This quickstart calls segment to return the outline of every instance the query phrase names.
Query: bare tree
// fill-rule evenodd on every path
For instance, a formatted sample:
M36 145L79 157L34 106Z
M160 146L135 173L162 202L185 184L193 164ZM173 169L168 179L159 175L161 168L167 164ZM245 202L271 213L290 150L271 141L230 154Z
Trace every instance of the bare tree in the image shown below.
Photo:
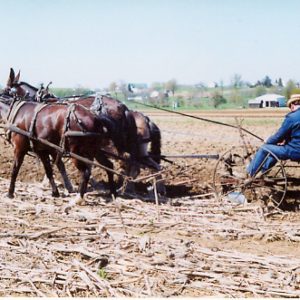
M110 92L115 94L115 98L117 98L117 87L118 87L116 82L111 82L109 86L109 90Z
M200 83L195 84L195 87L198 91L199 89L201 94L200 95L201 99L202 98L205 92L206 90L207 92L207 85L202 82L198 82Z
M124 81L121 80L118 85L122 94L123 94L124 99L125 101L128 97L129 92L128 89L128 84Z
M232 85L234 88L238 88L242 86L242 78L241 80L242 76L239 74L234 74L231 81L232 81Z
M289 99L292 94L296 92L293 92L297 89L296 82L292 80L289 80L286 84L284 91L284 96L285 94L286 99Z
M224 89L224 81L222 80L221 79L219 84L221 96L223 97Z
M177 82L175 79L172 79L168 81L165 85L165 87L166 89L171 91L174 98L175 91L177 88L178 87Z

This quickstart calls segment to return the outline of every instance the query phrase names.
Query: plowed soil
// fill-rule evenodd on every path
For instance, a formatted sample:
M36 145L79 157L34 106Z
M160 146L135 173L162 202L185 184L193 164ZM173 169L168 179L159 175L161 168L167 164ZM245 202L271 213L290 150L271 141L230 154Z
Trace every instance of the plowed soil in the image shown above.
M145 111L147 115L160 127L162 135L162 152L170 162L162 161L167 196L159 198L165 202L157 207L153 197L147 194L148 182L138 183L136 195L124 195L119 197L120 211L114 205L106 189L106 175L99 169L93 168L93 176L99 183L100 191L90 186L86 205L79 208L73 208L69 214L65 214L64 207L74 195L69 195L62 187L59 174L55 171L55 175L62 197L53 199L48 185L41 185L44 174L41 163L34 157L27 156L18 176L15 199L6 198L12 164L13 152L11 145L2 140L0 144L0 181L1 191L0 222L1 226L0 245L0 296L219 296L242 297L249 296L300 297L300 232L299 195L294 193L290 200L292 206L268 215L260 205L252 204L237 210L229 203L223 206L212 196L212 177L216 160L203 158L167 158L172 155L221 154L233 146L242 144L239 130L221 125L159 111ZM287 109L266 109L198 112L192 115L233 125L242 122L242 127L264 139L276 131L287 113ZM78 183L79 177L71 162L66 160L67 171L75 187ZM262 142L246 133L245 138L254 146L259 146ZM300 176L300 169L292 169L293 175ZM101 265L102 255L107 261ZM142 176L149 172L143 171Z

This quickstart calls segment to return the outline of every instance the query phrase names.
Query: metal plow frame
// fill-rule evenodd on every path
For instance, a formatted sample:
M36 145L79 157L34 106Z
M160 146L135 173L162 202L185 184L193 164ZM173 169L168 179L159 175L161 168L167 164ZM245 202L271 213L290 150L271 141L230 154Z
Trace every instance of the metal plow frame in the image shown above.
M246 167L255 153L252 151L249 152L244 146L234 146L221 155L215 167L213 178L213 189L217 199L220 201L228 201L240 204L247 202L252 202L261 201L269 207L279 208L285 197L287 189L287 178L284 166L275 154L268 150L263 148L268 153L267 156L261 165L264 163L268 156L272 156L276 161L275 165L264 173L259 172L250 178L246 171Z

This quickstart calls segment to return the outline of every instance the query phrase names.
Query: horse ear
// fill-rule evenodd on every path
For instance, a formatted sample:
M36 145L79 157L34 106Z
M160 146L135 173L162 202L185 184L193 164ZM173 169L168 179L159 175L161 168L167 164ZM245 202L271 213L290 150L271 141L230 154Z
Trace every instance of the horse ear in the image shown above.
M13 68L10 68L10 74L7 82L7 86L11 87L13 83L15 78L15 74Z
M20 78L20 69L17 75L14 80L14 83L18 83L18 82Z

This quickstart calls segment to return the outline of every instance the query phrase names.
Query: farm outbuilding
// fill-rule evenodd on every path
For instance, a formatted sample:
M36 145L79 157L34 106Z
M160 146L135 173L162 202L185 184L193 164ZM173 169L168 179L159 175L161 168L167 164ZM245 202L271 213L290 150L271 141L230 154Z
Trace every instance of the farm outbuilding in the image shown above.
M286 99L284 96L277 94L266 94L255 98L248 101L248 104L250 108L257 108L276 107L285 107L286 105Z
M128 91L130 92L128 96L127 100L136 100L141 101L147 99L148 99L149 95L148 87L146 83L129 83L128 86Z

